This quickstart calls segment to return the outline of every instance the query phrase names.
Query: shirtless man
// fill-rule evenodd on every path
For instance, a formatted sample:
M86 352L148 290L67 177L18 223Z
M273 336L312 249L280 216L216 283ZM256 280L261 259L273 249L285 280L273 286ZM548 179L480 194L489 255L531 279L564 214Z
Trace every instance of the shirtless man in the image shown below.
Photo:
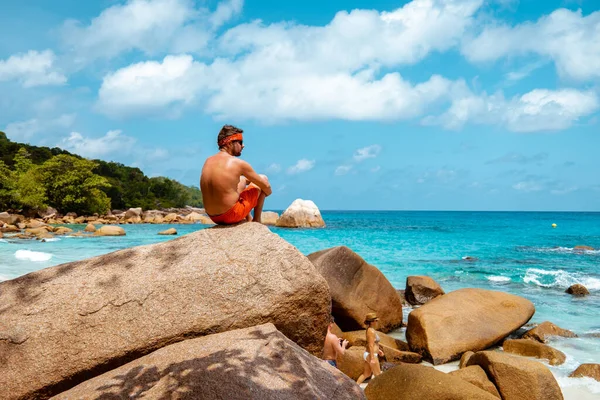
M242 134L243 130L230 125L225 125L219 133L217 141L220 151L206 160L201 173L200 185L205 209L210 218L216 223L225 225L238 223L244 220L249 221L253 220L250 213L254 208L254 216L253 221L260 222L265 197L272 193L271 187L266 176L257 174L247 162L238 158L241 154L244 147Z
M331 332L334 323L333 318L329 323L325 340L324 344L323 355L323 359L331 365L337 368L337 359L343 355L348 345L348 340L341 340L338 336Z

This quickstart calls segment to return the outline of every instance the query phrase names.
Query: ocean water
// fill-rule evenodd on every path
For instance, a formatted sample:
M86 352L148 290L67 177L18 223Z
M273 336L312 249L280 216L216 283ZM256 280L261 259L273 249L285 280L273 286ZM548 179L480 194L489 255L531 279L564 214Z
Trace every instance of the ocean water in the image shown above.
M600 363L600 250L580 251L574 246L583 245L600 249L600 213L468 212L423 212L323 211L327 227L323 229L283 229L271 227L272 231L294 245L304 254L335 246L347 246L381 270L395 288L404 289L406 277L412 275L429 275L447 291L470 287L504 291L526 297L535 304L537 310L531 322L550 321L581 336L573 339L555 339L550 344L567 354L567 363L556 367L549 366L563 388L566 398L600 398L600 383L589 379L566 378L580 363ZM0 280L11 279L32 271L129 247L172 239L157 235L158 231L174 226L181 235L207 227L203 225L124 225L128 236L94 238L62 237L49 242L25 241L0 239ZM565 293L565 289L575 283L582 283L592 294L583 298L575 298Z

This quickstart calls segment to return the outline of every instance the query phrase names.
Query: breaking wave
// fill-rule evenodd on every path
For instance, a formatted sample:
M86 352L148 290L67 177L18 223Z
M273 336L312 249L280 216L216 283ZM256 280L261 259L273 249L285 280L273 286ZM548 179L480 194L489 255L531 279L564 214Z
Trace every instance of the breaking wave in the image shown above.
M589 290L600 290L600 279L575 273L570 273L563 270L547 270L535 268L531 268L526 271L523 281L526 283L548 288L567 288L574 284L578 283L584 285Z
M487 278L489 281L496 282L507 282L511 281L511 279L510 277L502 276L487 276Z
M17 250L14 254L15 258L21 260L39 262L47 261L51 259L53 255L49 253L32 251L28 250Z
M519 250L528 252L547 253L577 254L600 255L600 249L595 249L591 250L587 249L571 247L564 247L560 246L552 247L535 247L523 246L518 248Z

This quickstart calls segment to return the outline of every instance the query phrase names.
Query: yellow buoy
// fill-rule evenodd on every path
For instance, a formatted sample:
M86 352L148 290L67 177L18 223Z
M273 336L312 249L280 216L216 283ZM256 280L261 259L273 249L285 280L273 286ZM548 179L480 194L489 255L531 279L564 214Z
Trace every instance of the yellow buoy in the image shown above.
M556 222L555 224L554 222L552 225L553 228L556 228L557 226Z

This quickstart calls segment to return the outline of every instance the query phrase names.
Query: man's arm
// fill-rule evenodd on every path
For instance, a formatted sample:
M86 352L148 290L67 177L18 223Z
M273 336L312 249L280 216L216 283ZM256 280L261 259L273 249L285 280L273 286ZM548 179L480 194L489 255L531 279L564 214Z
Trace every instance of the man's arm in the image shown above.
M269 196L272 192L271 186L270 186L269 182L254 171L250 164L240 159L241 163L241 173L246 179L255 184L264 192L266 196Z

